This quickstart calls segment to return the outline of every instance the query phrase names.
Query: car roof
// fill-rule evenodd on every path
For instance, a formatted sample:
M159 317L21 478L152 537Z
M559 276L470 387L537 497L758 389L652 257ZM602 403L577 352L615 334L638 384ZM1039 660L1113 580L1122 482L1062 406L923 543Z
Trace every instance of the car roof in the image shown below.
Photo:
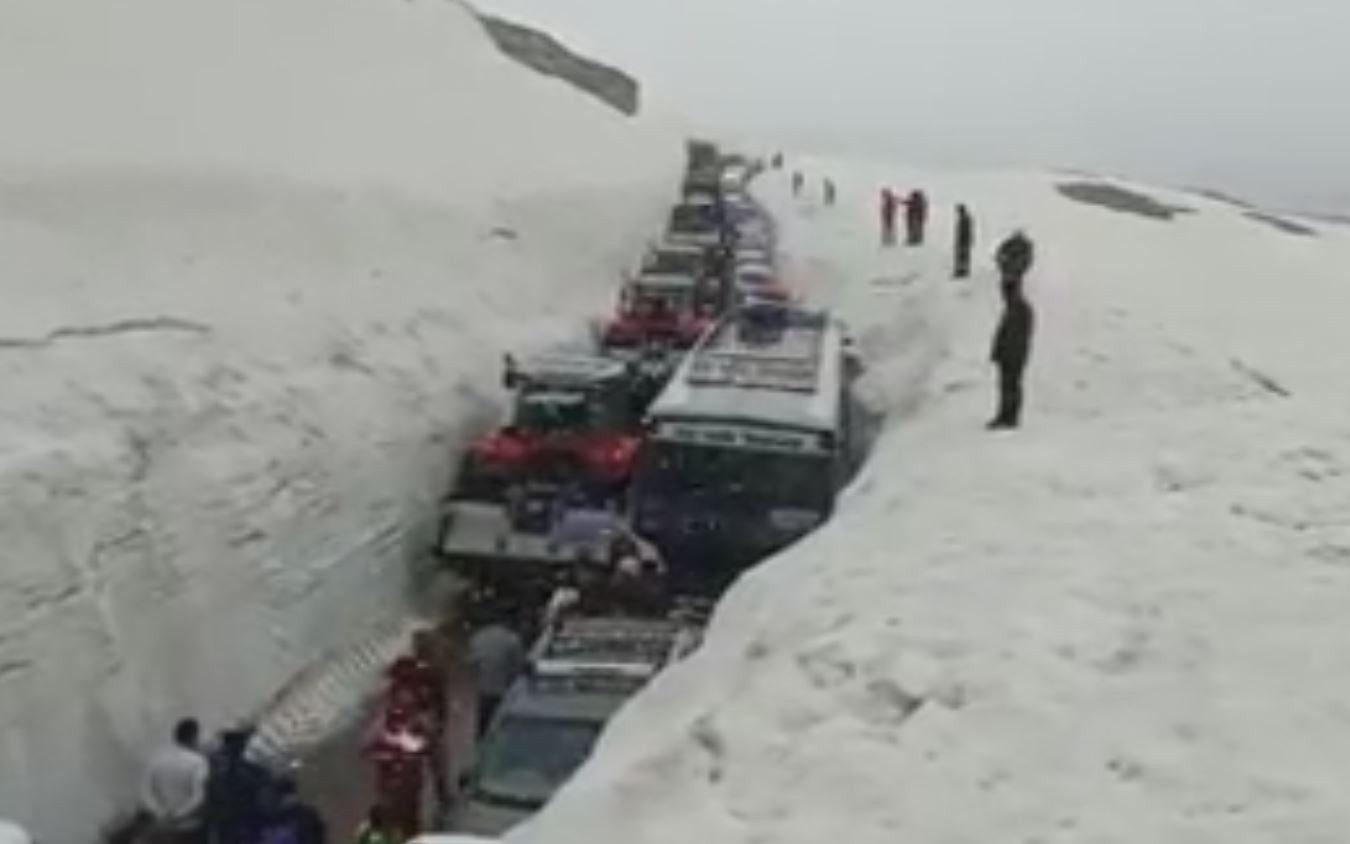
M688 624L665 618L644 619L621 617L587 617L570 620L543 635L533 656L536 673L540 675L593 677L610 674L621 674L638 679L650 677L672 660L680 657L680 646L688 641Z

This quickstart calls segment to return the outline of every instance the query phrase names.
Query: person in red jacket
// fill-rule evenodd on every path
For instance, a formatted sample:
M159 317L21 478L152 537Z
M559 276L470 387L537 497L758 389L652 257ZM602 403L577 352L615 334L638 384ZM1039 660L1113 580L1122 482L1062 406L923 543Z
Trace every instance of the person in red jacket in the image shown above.
M374 766L375 788L378 802L385 809L390 825L397 829L404 840L418 835L422 829L422 799L426 783L425 774L431 762L432 729L423 691L415 684L398 678L388 686L382 708L365 742L365 754Z

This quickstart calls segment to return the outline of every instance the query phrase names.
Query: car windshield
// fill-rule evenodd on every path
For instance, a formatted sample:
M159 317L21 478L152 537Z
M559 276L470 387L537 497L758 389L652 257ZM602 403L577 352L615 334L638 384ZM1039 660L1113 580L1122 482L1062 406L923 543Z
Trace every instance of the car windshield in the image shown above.
M498 723L486 740L477 779L477 790L489 799L495 798L536 808L545 804L588 757L604 724L597 721L555 719L509 715Z
M703 272L704 258L700 253L691 251L659 250L648 256L643 268L644 272L655 274L669 274L693 276L699 275Z
M590 406L585 393L574 391L562 391L554 389L525 390L518 400L516 412L516 426L524 430L536 433L552 433L585 430L590 424Z
M748 449L721 448L655 441L645 448L639 469L641 494L671 501L691 497L708 499L709 503L739 501L754 507L796 507L815 510L826 510L829 500L830 459L825 455L783 453Z

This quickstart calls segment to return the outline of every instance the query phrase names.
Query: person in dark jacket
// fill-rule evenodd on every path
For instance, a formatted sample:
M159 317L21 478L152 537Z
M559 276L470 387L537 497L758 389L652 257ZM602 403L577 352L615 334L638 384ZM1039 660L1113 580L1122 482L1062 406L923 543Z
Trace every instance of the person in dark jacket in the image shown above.
M826 206L833 206L837 198L837 191L836 186L832 179L827 177L823 179L822 185L823 199Z
M889 187L883 187L881 193L880 207L881 227L881 238L883 246L893 246L895 242L895 233L896 217L899 201L897 193Z
M265 802L263 820L257 840L259 844L327 844L327 828L316 809L302 800L295 780L287 776L279 779L269 790Z
M973 218L965 204L958 204L956 211L955 250L954 277L959 279L969 277L971 269L971 259L974 246L975 234L975 226Z
M799 196L804 185L804 175L798 171L793 173L792 178L792 192L794 196Z
M997 251L996 261L1000 271L1002 284L1012 285L1020 288L1034 261L1034 245L1027 235L1019 230L1002 242Z
M251 844L255 841L261 820L262 802L265 790L270 783L270 774L264 767L248 759L246 755L252 732L248 727L224 731L221 735L219 750L211 757L206 802L206 818L214 844Z
M916 246L923 244L928 212L928 198L922 190L913 190L906 202L907 245Z
M1004 311L995 333L990 358L997 368L999 397L997 413L987 427L991 429L1011 429L1019 426L1023 395L1022 381L1025 368L1029 359L1034 328L1034 311L1024 296L1020 285L1004 283L1003 287Z

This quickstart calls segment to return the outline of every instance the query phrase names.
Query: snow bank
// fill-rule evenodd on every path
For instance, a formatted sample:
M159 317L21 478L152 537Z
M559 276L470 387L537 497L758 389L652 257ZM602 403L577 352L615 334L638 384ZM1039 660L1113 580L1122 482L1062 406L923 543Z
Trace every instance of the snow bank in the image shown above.
M1287 235L1247 218L1242 209L1194 196L1136 187L1160 201L1196 210L1166 222L1074 203L1041 175L956 176L816 161L807 172L832 171L841 186L842 208L793 201L772 181L764 191L779 212L793 280L853 320L872 365L865 387L871 400L891 409L892 423L830 526L741 581L721 607L704 652L662 678L619 717L594 760L547 811L517 835L518 842L898 842L1331 842L1343 840L1350 818L1339 781L1350 760L1350 624L1350 368L1341 352L1350 297L1350 231L1320 226L1317 238ZM986 261L968 283L949 279L950 202L971 202L982 225L982 255L1014 225L1027 225L1041 246L1041 263L1029 288L1039 319L1025 430L1005 436L981 430L995 399L985 357L997 312L996 283ZM922 184L934 196L939 242L922 251L883 253L875 246L876 190L884 180L903 189Z
M54 842L88 840L95 826L132 796L143 755L182 713L199 714L210 727L250 713L311 660L384 628L405 605L407 559L423 550L430 506L446 484L464 427L495 407L499 354L511 346L562 340L610 297L616 278L657 222L679 162L675 140L520 68L493 49L468 11L440 0L129 0L117 3L8 0L0 11L0 282L0 585L0 810Z

